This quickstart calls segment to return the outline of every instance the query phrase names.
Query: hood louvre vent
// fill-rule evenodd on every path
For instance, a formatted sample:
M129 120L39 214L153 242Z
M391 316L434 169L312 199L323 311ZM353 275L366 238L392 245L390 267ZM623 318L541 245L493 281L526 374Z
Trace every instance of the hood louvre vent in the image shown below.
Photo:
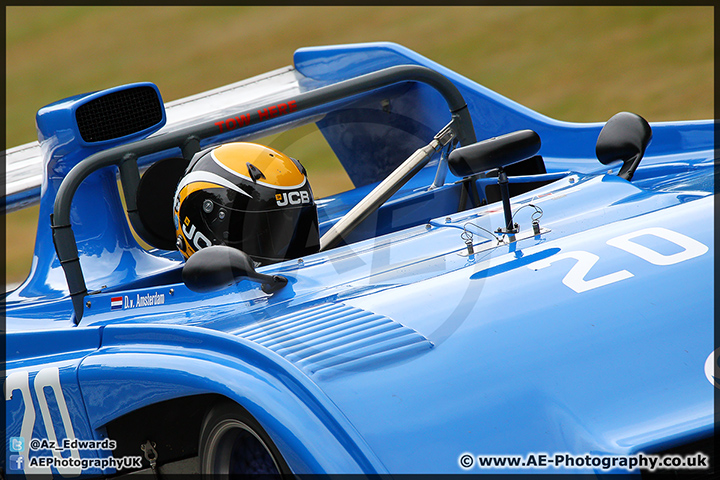
M428 351L433 344L418 332L382 315L342 304L325 304L300 312L273 318L246 327L234 333L264 346L284 357L318 379L327 378L338 374L377 368Z
M89 143L105 141L120 138L140 132L154 126L163 121L163 108L156 90L149 86L140 86L113 92L91 100L79 106L75 113L76 120L81 137L84 141Z

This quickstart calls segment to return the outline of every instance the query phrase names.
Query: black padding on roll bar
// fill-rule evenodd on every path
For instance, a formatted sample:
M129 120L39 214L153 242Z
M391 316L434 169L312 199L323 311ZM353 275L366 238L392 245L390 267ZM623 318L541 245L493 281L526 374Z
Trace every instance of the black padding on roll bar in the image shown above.
M183 158L170 158L158 161L149 167L140 179L137 192L137 212L140 220L145 229L154 237L154 242L147 242L157 248L174 251L176 235L173 219L173 200L176 187L182 177L189 162Z

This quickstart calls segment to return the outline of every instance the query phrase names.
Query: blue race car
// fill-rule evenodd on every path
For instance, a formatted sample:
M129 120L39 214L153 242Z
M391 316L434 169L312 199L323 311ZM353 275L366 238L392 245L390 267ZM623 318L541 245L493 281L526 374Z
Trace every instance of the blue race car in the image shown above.
M621 112L602 123L580 124L555 121L515 103L403 47L380 43L299 49L292 66L165 105L154 83L136 83L60 100L39 110L36 118L39 142L7 150L7 208L16 209L40 201L40 212L32 271L24 283L6 295L6 474L92 475L118 477L135 472L225 474L581 473L646 475L677 468L713 479L713 398L720 376L713 336L714 121L649 123L636 113ZM315 123L354 184L354 189L315 201L302 163L252 140Z

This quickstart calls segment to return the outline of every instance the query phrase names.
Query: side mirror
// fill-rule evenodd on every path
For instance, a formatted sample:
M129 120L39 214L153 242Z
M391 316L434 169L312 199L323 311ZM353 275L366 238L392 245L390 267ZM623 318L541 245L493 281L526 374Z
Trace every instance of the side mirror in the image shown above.
M285 277L277 275L269 275L256 272L253 261L250 256L240 250L228 246L217 245L204 248L193 254L187 261L182 270L182 280L190 290L197 292L207 292L223 288L245 279L260 283L263 291L268 294L273 293L286 285L288 281Z
M617 175L630 181L641 160L652 137L652 129L646 120L640 116L630 112L620 112L609 119L599 134L596 146L596 156L601 163L607 165L617 161L621 161L624 163Z
M533 156L539 151L541 144L540 136L532 130L520 130L456 149L448 156L448 165L453 174L460 177L465 177L486 171L497 169L505 222L505 227L497 230L501 233L512 234L519 232L512 220L508 180L504 167L520 162Z
M495 137L456 149L448 156L448 165L450 170L455 176L464 177L476 174L485 171L508 166L534 156L540 150L541 142L539 135L532 130L522 130Z

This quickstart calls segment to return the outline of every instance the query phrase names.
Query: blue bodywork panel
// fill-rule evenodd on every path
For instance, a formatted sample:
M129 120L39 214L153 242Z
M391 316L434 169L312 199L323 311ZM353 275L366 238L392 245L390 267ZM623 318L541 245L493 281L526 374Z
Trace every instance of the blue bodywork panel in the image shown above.
M103 449L31 449L30 439L106 440L111 422L158 403L200 395L223 397L238 403L260 423L294 473L548 473L534 468L468 470L459 463L460 455L525 455L529 453L615 455L659 452L713 437L717 358L714 349L714 121L650 122L653 137L631 182L618 176L618 165L602 165L595 156L595 145L604 123L576 124L547 118L403 47L388 43L302 48L294 54L295 96L397 65L423 65L447 77L465 98L477 141L528 128L540 134L543 171L510 175L512 214L521 231L511 236L496 232L505 225L502 203L493 196L498 177L484 174L464 180L447 171L444 185L429 188L442 164L440 153L333 249L257 269L286 277L289 285L270 295L248 280L207 293L192 292L181 282L182 258L179 252L141 247L128 222L117 186L117 166L105 166L86 177L73 197L69 215L87 288L81 320L75 315L49 221L61 184L71 170L91 155L167 132L170 122L112 141L88 144L72 126L76 107L99 93L71 98L40 109L37 122L45 172L33 266L28 280L7 295L6 472L26 470L31 457L53 456L101 459L113 453ZM442 95L427 83L406 80L230 131L225 128L199 142L201 147L289 127L308 118L315 122L356 187L317 201L321 236L453 118ZM141 166L182 152L168 147L138 159ZM49 467L32 471L70 477L81 470ZM589 467L548 470L603 474L608 470ZM482 204L474 205L464 189L476 188ZM82 474L114 473L112 469L87 468ZM284 101L282 94L272 94L267 103ZM214 118L234 118L221 109Z

